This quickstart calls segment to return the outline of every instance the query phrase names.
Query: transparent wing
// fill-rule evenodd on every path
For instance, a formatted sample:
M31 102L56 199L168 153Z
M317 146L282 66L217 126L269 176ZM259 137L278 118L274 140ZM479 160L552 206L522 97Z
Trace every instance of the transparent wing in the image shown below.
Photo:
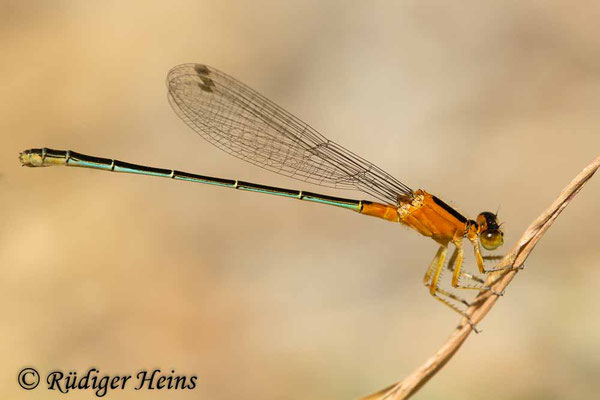
M231 77L211 67L199 64L184 64L174 68L169 72L167 80L170 104L174 110L189 126L206 140L228 153L251 163L286 176L327 187L358 190L368 194L388 204L394 205L398 203L398 197L413 195L411 189L381 169L328 139L306 124L257 92Z

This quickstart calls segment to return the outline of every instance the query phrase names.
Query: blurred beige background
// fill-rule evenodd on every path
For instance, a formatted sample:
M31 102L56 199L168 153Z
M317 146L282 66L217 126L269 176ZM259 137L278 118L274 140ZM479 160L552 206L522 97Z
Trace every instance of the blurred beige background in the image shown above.
M420 280L436 249L435 243L399 226L336 209L277 198L160 179L65 168L21 169L16 154L27 148L45 146L211 175L359 198L362 194L325 190L266 172L216 150L179 121L168 105L164 80L169 68L188 61L213 65L257 89L332 139L385 169L413 188L426 188L473 218L482 210L500 210L508 249L526 227L591 159L600 154L600 14L598 3L546 2L412 2L251 1L90 2L82 1L0 2L0 130L3 144L0 149L0 289L2 360L0 374L0 398L51 399L62 397L41 387L28 393L17 386L16 373L29 364L44 373L56 369L83 372L93 366L108 374L129 374L157 367L199 377L194 391L110 391L108 399L351 399L373 392L403 377L441 345L460 318L430 298ZM494 310L446 368L414 397L418 399L556 399L593 397L600 391L600 261L600 179L597 175L562 214ZM71 399L95 398L91 391L68 393Z

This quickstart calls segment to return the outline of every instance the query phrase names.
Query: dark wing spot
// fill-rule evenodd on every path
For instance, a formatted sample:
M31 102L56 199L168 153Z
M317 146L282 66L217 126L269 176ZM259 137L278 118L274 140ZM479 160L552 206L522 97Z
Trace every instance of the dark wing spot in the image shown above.
M212 86L214 86L214 84L210 85L206 85L204 84L199 82L198 85L203 91L210 92L212 93L213 91ZM212 81L211 82L212 84Z
M200 76L205 75L209 75L210 71L207 66L200 64L196 64L194 67L194 69Z
M199 76L203 83L207 86L214 87L215 85L212 79L203 76Z

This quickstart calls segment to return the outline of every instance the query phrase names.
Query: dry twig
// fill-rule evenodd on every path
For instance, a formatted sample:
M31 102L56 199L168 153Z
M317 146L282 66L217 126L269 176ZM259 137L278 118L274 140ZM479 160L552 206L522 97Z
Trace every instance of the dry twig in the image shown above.
M506 270L492 273L487 277L486 285L491 285L495 292L502 292L512 280L523 266L526 259L542 236L558 216L596 171L600 166L600 156L595 159L574 178L563 190L555 201L530 225L510 252L503 258L498 267L508 267ZM363 400L395 400L406 399L415 393L448 362L464 342L471 332L472 329L465 317L460 324L436 353L430 357L419 367L403 380L362 399ZM489 292L481 292L466 312L473 323L477 324L485 317L497 300L498 296Z

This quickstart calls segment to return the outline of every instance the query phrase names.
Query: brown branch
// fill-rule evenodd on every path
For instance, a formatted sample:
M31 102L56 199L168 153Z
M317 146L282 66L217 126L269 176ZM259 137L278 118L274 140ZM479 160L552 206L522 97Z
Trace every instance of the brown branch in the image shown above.
M537 243L558 216L596 171L600 166L600 156L595 159L585 168L565 187L558 197L527 229L509 253L503 258L498 267L506 267L507 269L489 274L485 285L491 285L495 292L502 292L512 280L523 266L525 261ZM449 361L468 337L472 329L465 317L459 325L440 348L419 367L403 380L362 399L363 400L395 400L406 399L415 393ZM481 292L472 305L468 308L467 313L473 323L477 324L486 316L497 300L499 296L488 292Z

